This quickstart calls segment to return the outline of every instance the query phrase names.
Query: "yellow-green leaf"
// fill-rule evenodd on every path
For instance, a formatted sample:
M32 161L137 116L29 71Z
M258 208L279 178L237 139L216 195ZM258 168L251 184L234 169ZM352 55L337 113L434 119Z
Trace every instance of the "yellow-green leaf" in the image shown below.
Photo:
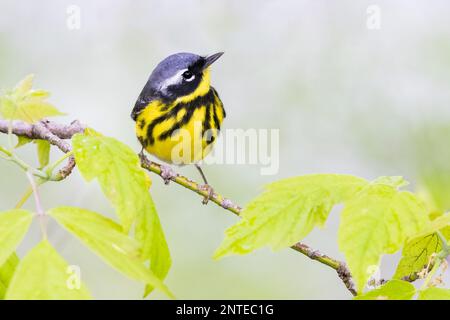
M18 257L14 251L9 257L0 267L0 299L4 299L7 289L14 273L16 268L20 261Z
M45 99L49 97L50 95L51 94L47 91L43 90L32 90L29 92L29 96L35 98Z
M78 134L73 139L74 153L78 168L87 181L97 178L105 194L115 208L125 232L129 231L132 223L136 222L136 237L142 245L142 258L150 263L150 269L163 281L171 265L171 259L168 246L152 199L148 190L149 184L149 177L141 167L138 156L127 146L112 138L103 136L89 128L84 135ZM148 286L145 293L150 293L152 288Z
M153 201L149 195L150 199L151 200L146 202L145 209L139 212L135 232L136 238L142 245L142 256L144 259L149 261L151 271L161 280L165 279L171 265L171 259L170 254L156 210ZM144 295L147 296L153 290L153 286L147 284Z
M430 262L431 256L435 253L439 253L442 249L441 240L437 234L438 230L447 240L450 239L450 213L445 214L436 212L433 214L434 219L423 227L420 232L407 241L402 251L402 257L398 265L394 278L401 279L405 277L408 277L423 270Z
M323 226L332 207L347 200L367 184L367 180L348 175L325 174L309 175L286 179L268 185L263 193L251 202L243 211L241 215L242 219L238 223L227 230L225 239L214 255L215 259L231 254L245 254L268 244L274 251L290 246L303 238L316 226Z
M405 191L398 191L396 187L388 184L371 183L345 204L341 217L338 236L339 249L344 252L348 265L356 284L358 293L362 291L370 275L379 265L382 254L395 252L401 248L406 239L414 235L429 222L425 205L414 195Z
M22 120L29 123L35 123L45 118L54 116L65 115L58 110L52 105L49 103L36 98L30 98L18 103L15 109L6 114L3 114L5 118L10 119L18 120Z
M377 184L390 186L397 189L408 185L410 183L401 176L381 176L374 180L372 183Z
M426 236L435 232L440 231L446 234L448 234L448 230L450 229L450 213L446 213L436 217L436 218L432 220L430 224L425 225L420 232L416 235L414 236L417 237Z
M52 105L45 100L49 96L48 92L40 90L32 90L33 75L29 75L16 86L13 90L8 92L0 98L0 113L5 119L16 120L20 120L31 123L35 123L45 118L53 116L64 115Z
M145 267L141 254L139 243L122 232L122 227L111 220L94 212L78 208L70 207L59 207L50 210L48 214L57 220L56 221L77 237L88 247L102 258L107 263L119 271L132 279L151 285L160 290L170 297L173 297L168 289L158 277Z
M40 166L40 168L44 168L49 162L50 152L50 148L51 146L49 142L45 140L36 140L38 158Z
M409 240L405 245L402 251L402 257L397 267L395 274L393 278L398 279L402 279L405 277L409 277L421 271L429 264L432 254L440 252L442 248L440 240L436 233L432 233L426 236L422 236Z
M439 288L433 287L431 287L424 290L419 291L419 294L418 299L421 300L450 300L450 289Z
M411 300L416 292L415 286L408 282L400 280L391 280L384 284L380 287L376 289L370 291L364 294L356 296L354 300Z
M148 191L145 187L145 173L140 166L139 160L137 156L129 147L113 138L96 135L95 136L78 134L73 137L74 154L77 165L83 177L88 181L96 178L106 196L115 208L121 223L127 233L141 211L146 209L149 198Z
M16 249L16 248L21 241L28 230L30 224L32 220L32 215L29 211L20 209L16 209L0 213L0 266L4 263Z
M18 141L15 147L16 148L18 148L29 143L33 141L33 139L28 138L24 136L18 136Z
M77 277L77 274L70 274L69 266L50 244L46 240L42 240L38 245L28 252L19 264L14 274L7 291L5 298L13 300L69 300L90 299L91 297L84 284L83 285L78 277L76 282L80 286L74 286L69 282L72 277Z
M14 91L15 94L19 96L21 96L25 95L32 89L34 77L34 74L29 74L15 86Z
M123 233L123 227L112 220L100 214L87 210L75 207L71 207L61 206L49 210L48 214L57 220L61 225L80 238L80 239L93 245L99 241L105 245L110 247L115 250L125 253L131 257L139 257L141 254L141 245L135 240Z

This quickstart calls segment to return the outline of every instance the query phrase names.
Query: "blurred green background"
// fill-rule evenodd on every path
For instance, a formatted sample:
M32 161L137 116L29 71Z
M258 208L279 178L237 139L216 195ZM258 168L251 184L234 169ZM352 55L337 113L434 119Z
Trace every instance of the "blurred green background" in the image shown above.
M243 205L261 191L263 183L289 176L311 173L348 173L371 179L381 175L402 175L411 182L410 190L423 190L435 204L445 209L450 208L450 30L448 1L262 1L258 0L246 1L130 1L16 1L0 0L0 89L10 88L27 74L36 73L35 86L52 92L51 102L69 115L59 120L67 123L76 119L139 150L129 112L154 66L167 55L182 51L206 54L222 51L227 53L213 66L212 83L219 91L227 112L225 128L280 129L280 170L276 176L260 176L260 167L253 165L209 165L205 170L214 189ZM247 256L233 256L217 262L210 258L221 241L225 229L237 220L233 215L213 205L203 206L198 196L176 185L165 186L157 176L152 176L154 197L172 253L174 263L166 282L178 298L346 299L351 298L334 271L291 250L274 253L264 249ZM121 276L56 225L50 224L50 240L70 264L81 266L82 277L95 297L101 299L139 299L142 293L142 286ZM76 172L62 183L44 185L41 191L45 208L61 205L81 206L112 216L113 211L95 183L86 184ZM13 207L27 187L25 175L10 163L0 162L0 211ZM339 215L334 211L325 229L314 231L304 242L342 260L335 241ZM381 19L380 30L366 27L368 5L378 5ZM81 21L80 29L71 30L67 26L69 5L79 6ZM18 252L22 255L41 238L36 224ZM391 277L397 256L383 258L382 277ZM193 168L178 168L180 172L198 180L198 173ZM19 151L25 158L37 160L31 146ZM155 292L150 298L165 298ZM26 204L33 210L33 201Z

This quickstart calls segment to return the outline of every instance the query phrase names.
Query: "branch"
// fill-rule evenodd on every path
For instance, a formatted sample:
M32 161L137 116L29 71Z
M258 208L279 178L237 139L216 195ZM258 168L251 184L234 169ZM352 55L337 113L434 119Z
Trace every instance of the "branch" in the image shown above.
M73 135L84 131L84 127L77 121L72 122L70 125L64 125L46 120L34 124L31 124L19 121L14 121L12 124L12 134L25 137L32 139L39 139L48 141L51 144L55 146L65 153L70 152L72 148L70 144L63 140L66 139L70 139ZM72 155L68 160L67 164L60 170L54 180L61 180L66 178L72 171L75 166L75 160ZM9 120L0 120L0 132L8 134Z
M319 252L300 242L298 242L290 248L305 255L311 259L315 260L336 270L339 277L344 283L349 291L354 295L356 295L356 291L348 268L346 264ZM209 191L200 184L191 180L184 176L177 174L167 176L163 169L164 167L156 163L149 160L145 155L141 154L140 156L141 160L141 166L146 169L162 177L164 180L169 179L174 182L204 197L209 195ZM221 207L239 216L242 210L242 208L230 200L215 192L210 196L209 200L215 203Z
M83 132L85 128L80 122L75 121L68 125L64 125L45 120L35 124L30 124L18 121L13 121L12 133L18 136L23 136L32 139L39 139L46 140L51 144L59 148L62 152L67 153L71 151L71 146L63 139L70 139L74 134ZM300 242L290 248L299 252L313 260L317 261L334 269L352 295L356 295L356 293L350 272L346 264L319 252ZM160 176L166 181L170 180L204 197L209 196L209 190L202 185L183 176L175 173L168 173L162 165L151 161L144 155L140 153L141 167ZM231 212L236 215L240 215L242 208L229 199L224 197L220 194L214 192L209 198L210 201ZM75 159L71 156L66 166L59 171L57 180L62 180L70 174L75 166ZM8 133L8 129L9 121L0 119L0 132Z

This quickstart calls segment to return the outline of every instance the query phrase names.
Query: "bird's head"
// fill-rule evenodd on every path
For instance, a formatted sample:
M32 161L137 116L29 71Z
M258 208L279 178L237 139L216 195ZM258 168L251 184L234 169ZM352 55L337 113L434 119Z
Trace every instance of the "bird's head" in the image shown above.
M186 99L188 101L190 96L196 96L205 94L208 92L210 85L209 66L223 55L223 51L206 57L190 53L179 53L171 55L161 61L153 71L150 76L148 83L152 91L162 98L168 100Z

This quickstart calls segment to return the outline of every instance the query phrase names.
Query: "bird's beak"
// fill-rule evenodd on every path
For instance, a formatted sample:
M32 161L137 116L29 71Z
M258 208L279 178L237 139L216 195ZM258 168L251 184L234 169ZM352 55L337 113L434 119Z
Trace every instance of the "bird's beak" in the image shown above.
M203 69L205 69L207 68L213 63L221 57L224 53L225 52L218 52L218 53L210 55L205 58L205 62L206 61L203 67Z

